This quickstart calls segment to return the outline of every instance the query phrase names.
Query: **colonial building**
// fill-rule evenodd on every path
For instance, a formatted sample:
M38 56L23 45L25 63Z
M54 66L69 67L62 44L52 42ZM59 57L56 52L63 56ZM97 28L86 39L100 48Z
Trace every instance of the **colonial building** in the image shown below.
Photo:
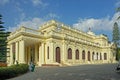
M8 64L11 65L16 63L16 61L19 63L25 63L29 64L30 62L34 62L37 66L48 65L58 65L62 66L66 65L70 66L70 65L89 64L93 64L110 63L115 62L115 57L116 55L115 48L114 44L108 42L108 38L106 36L102 35L96 35L91 31L90 30L87 32L83 32L79 30L75 29L63 24L64 23L60 23L54 20L52 20L44 24L37 30L31 29L23 26L14 32L12 32L8 38L8 46L10 49L10 53L7 55L10 56L7 60Z

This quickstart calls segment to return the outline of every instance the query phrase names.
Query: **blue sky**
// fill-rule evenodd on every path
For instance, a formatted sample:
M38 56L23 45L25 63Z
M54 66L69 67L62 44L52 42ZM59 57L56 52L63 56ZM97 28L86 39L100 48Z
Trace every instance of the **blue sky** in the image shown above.
M40 25L49 20L54 19L63 23L79 29L85 31L87 31L90 26L92 30L92 31L96 33L97 34L104 34L108 35L108 36L111 41L112 37L112 30L113 24L118 16L120 15L120 13L116 13L115 10L116 8L120 6L120 0L0 0L0 14L4 15L3 16L3 21L5 22L4 26L11 31L13 31L15 30L22 25L27 26L25 27L35 28L35 29L39 27Z

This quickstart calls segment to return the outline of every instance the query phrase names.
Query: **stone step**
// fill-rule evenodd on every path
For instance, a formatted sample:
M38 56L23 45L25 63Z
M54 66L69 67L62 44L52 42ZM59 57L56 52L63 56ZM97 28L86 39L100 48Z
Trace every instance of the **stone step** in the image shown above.
M59 64L42 64L43 68L45 66L59 66Z

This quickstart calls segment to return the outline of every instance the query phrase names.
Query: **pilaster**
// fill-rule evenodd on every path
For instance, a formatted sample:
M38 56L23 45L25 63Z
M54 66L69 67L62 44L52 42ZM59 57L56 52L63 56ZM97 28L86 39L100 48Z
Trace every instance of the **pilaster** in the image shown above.
M12 48L12 44L10 44L10 65L14 64L13 63L13 55L12 51L13 49Z
M49 52L49 56L51 57L49 57L51 61L55 62L54 61L54 56L53 58L54 54L54 43L52 42L50 43Z
M61 52L61 59L63 63L64 63L67 58L67 52L66 54L67 50L66 43L64 41L63 46L63 52Z
M45 56L44 53L45 55L44 50L45 50L44 47L44 43L41 43L41 45L39 45L39 65L45 64Z

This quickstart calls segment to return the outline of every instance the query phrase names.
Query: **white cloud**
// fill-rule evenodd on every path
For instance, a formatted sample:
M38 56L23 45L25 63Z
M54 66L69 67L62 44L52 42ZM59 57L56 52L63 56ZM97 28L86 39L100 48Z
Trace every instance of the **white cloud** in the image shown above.
M10 0L0 0L0 5L4 5L10 2L8 1Z
M26 19L26 15L23 11L20 16L20 21L24 21L25 17Z
M41 0L32 0L33 5L38 6L39 5L44 7L48 5L49 4L45 3Z
M101 30L106 31L111 31L113 27L113 25L117 18L120 14L120 13L115 13L112 18L108 17L103 18L99 19L92 18L86 19L80 19L79 18L78 23L73 24L73 27L79 29L83 31L88 31L89 27L90 29L91 27L92 31L100 30L99 31Z
M14 1L14 5L17 11L22 12L23 12L23 10L20 6L21 4L20 3L16 1L15 3Z
M15 27L11 27L10 26L9 31L13 31L12 32L16 30L17 29L22 26L34 29L38 29L41 25L45 23L46 21L40 18L34 18L31 20L26 21L22 21Z
M120 0L117 2L116 2L115 6L118 7L120 7Z
M57 14L53 13L50 13L44 17L47 19L50 19L48 18L53 19L59 19L60 18Z

